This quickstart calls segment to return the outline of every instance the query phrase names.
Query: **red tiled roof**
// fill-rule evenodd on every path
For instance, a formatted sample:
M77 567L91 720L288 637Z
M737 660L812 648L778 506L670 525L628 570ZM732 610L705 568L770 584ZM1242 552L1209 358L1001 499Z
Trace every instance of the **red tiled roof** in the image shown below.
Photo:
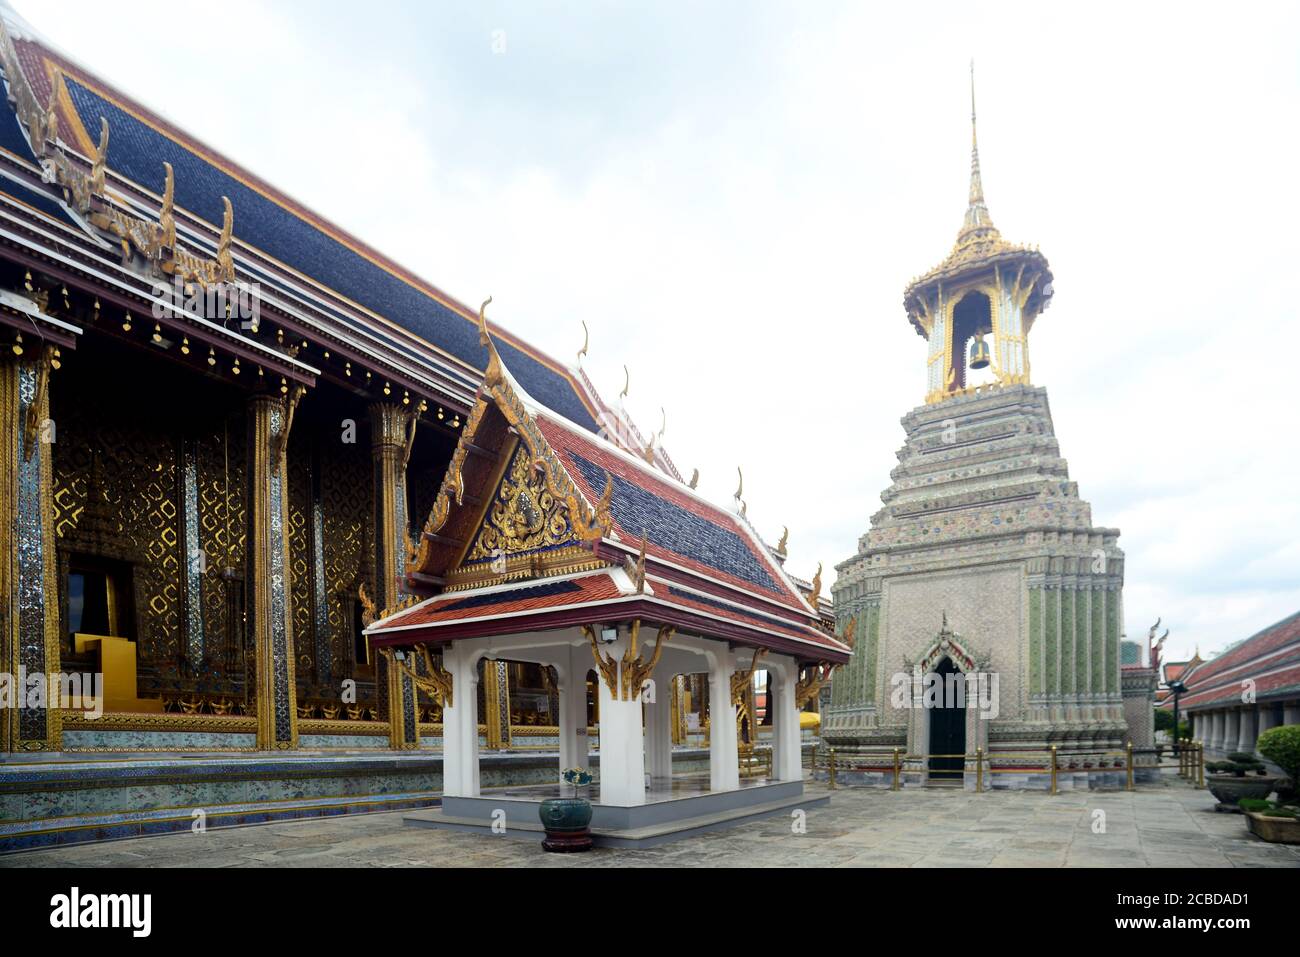
M622 593L608 572L601 571L574 578L545 579L465 592L449 592L422 603L405 612L399 613L383 623L383 631L421 625L438 624L478 618L490 618L529 612L537 612L619 598Z
M1182 708L1203 707L1224 702L1239 701L1247 680L1252 681L1255 699L1294 688L1300 693L1300 612L1265 629L1223 654L1188 671L1183 679L1189 690L1181 699Z
M601 606L619 605L619 617L659 618L709 637L721 638L754 647L768 647L809 660L847 661L850 650L810 623L794 621L779 614L769 615L687 590L677 584L655 577L644 594L622 590L607 569L569 578L547 579L444 594L395 615L371 629L368 634L389 644L480 636L511 627L502 620L517 621L520 631L543 631L598 621Z
M681 510L701 521L703 532L744 550L744 554L724 556L716 541L700 541L693 554L683 554L688 548L673 548L656 539L655 528L634 527L629 516L637 511L620 500L620 488L615 489L612 510L616 530L624 542L639 545L642 533L647 532L646 556L669 562L745 591L760 594L798 612L803 617L810 617L804 601L754 533L736 516L699 497L684 486L634 462L594 436L585 435L541 412L536 416L539 428L589 502L596 502L604 489L588 476L587 462L675 509Z

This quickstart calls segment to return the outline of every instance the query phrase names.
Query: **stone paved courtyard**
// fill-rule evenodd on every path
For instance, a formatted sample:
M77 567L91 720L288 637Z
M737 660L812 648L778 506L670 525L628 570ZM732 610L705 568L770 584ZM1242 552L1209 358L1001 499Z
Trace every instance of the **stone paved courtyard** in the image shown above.
M405 826L400 812L212 831L204 835L183 834L0 856L0 867L42 866L127 867L207 866L343 867L348 866L598 867L635 866L1063 867L1300 867L1300 847L1267 844L1249 834L1242 816L1214 813L1212 795L1178 782L1130 793L966 793L961 791L838 789L831 807L808 812L805 835L792 835L791 818L772 819L647 850L597 849L585 855L544 854L538 843ZM1105 812L1105 833L1093 833L1097 810Z

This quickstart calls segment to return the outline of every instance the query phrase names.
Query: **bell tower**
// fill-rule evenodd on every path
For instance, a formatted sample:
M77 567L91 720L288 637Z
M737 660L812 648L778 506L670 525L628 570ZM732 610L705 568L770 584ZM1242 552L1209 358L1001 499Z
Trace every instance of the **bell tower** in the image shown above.
M971 74L972 155L968 206L952 252L937 266L911 281L904 294L904 305L910 322L928 342L926 402L931 405L954 395L969 394L976 389L969 372L990 367L993 385L1029 384L1028 334L1037 316L1051 303L1052 275L1045 257L1037 249L1005 242L992 220L983 193L977 138L973 63Z
M954 247L943 263L907 285L905 313L928 344L926 401L902 417L906 438L886 489L854 556L836 566L835 609L840 629L855 621L853 660L836 672L821 729L826 744L848 751L899 748L909 755L908 773L926 779L949 757L928 758L956 745L937 743L931 732L936 726L911 693L916 669L935 671L941 662L934 648L945 647L952 667L990 693L979 707L966 706L964 746L969 753L979 746L1004 783L1035 786L1030 774L1014 771L1050 746L1107 751L1121 747L1126 728L1120 685L1124 560L1116 529L1094 526L1090 505L1080 495L1055 436L1046 389L1030 383L1028 332L1051 298L1052 274L1041 252L1003 241L985 205L974 126L968 207ZM964 772L974 787L974 756Z

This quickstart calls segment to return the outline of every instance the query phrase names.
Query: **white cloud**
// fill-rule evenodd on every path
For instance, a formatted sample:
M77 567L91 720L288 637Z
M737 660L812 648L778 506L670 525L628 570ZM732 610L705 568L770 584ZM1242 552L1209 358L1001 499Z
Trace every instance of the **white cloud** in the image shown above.
M548 32L508 4L474 15L409 6L372 6L366 30L386 29L393 46L351 41L356 6L225 4L220 20L239 40L208 40L200 59L188 37L214 37L211 6L149 0L114 18L86 0L47 0L23 12L61 46L232 156L467 302L493 294L497 319L565 361L579 348L583 318L593 330L589 371L609 396L621 389L624 362L632 368L631 408L646 431L668 410L668 446L684 471L699 466L705 493L728 502L742 464L751 519L772 539L791 526L791 569L802 576L851 556L878 503L903 437L898 419L922 398L923 347L901 310L901 288L948 252L964 208L967 164L966 59L978 58L981 156L991 214L1009 240L1040 243L1056 271L1057 300L1032 333L1034 379L1049 388L1061 448L1099 526L1120 526L1127 555L1126 628L1136 638L1160 615L1173 628L1169 656L1222 647L1295 610L1300 601L1295 378L1294 230L1300 219L1295 8L1281 5L1230 17L1219 7L1096 4L1070 10L1035 5L761 7L729 28L722 12L702 26L684 6L626 23L605 9L580 39L567 19ZM488 25L508 30L508 53L491 60ZM393 55L428 36L427 56ZM633 63L621 52L641 44L651 51Z

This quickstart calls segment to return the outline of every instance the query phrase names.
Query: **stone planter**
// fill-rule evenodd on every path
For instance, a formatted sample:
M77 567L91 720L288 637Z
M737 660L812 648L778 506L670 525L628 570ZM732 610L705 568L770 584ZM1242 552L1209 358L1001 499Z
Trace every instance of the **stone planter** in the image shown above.
M1277 777L1250 775L1239 777L1232 774L1212 774L1206 776L1206 786L1219 801L1216 810L1241 813L1237 804L1242 798L1266 799L1274 790L1278 782Z
M589 827L592 816L592 806L588 800L576 797L547 799L539 806L539 816L547 835L542 844L546 851L563 853L589 851L593 845Z
M1300 845L1300 819L1294 818L1272 817L1256 812L1245 812L1248 818L1248 825L1251 832L1266 842L1296 845Z

